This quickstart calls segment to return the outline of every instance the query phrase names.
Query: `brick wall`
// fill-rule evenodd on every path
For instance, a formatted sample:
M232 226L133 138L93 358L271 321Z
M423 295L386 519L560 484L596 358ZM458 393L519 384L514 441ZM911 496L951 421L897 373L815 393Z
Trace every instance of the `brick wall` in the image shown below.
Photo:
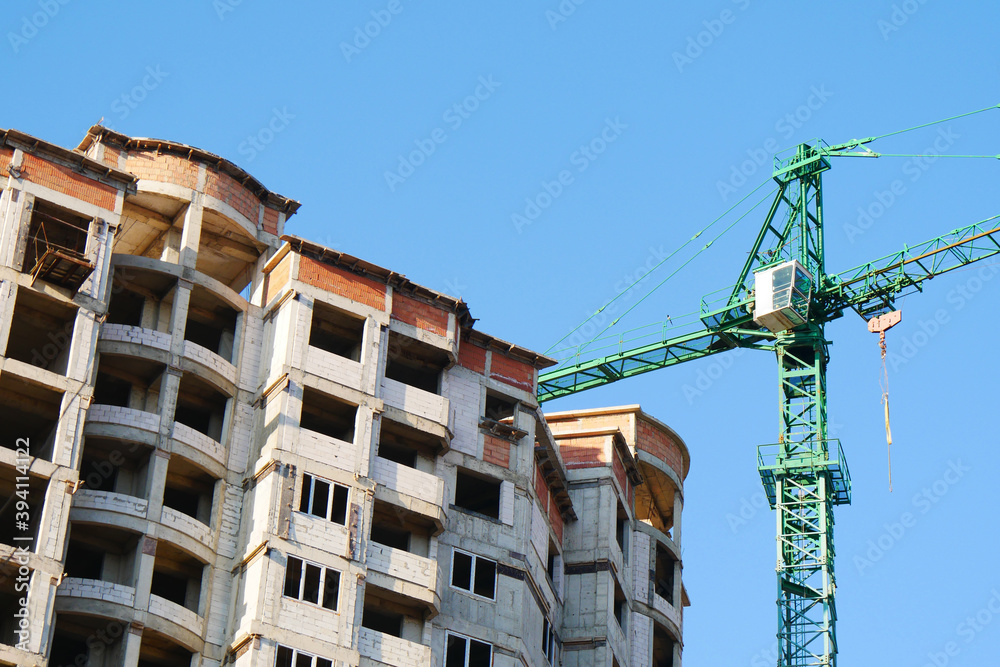
M12 159L13 155L13 150L0 150L0 172L6 175L7 169Z
M509 464L511 444L510 442L492 435L486 434L484 437L483 461L509 468Z
M442 336L446 336L448 328L448 313L441 309L397 293L393 293L391 316L395 319Z
M481 374L485 373L486 349L474 345L471 341L466 340L461 342L459 351L458 364L476 373Z
M301 256L298 277L301 281L342 296L379 310L385 310L385 285L375 281L323 263L305 256Z
M260 207L260 201L253 193L227 174L211 170L207 172L204 191L206 195L214 197L229 205L249 219L256 226Z
M534 374L535 370L532 365L512 359L494 351L491 358L490 369L490 377L505 383L525 390L530 392L534 390Z
M567 469L605 466L607 462L605 456L605 444L607 436L593 436L589 437L565 438L558 439L561 454Z
M126 170L141 179L171 183L192 189L197 189L199 165L179 156L165 154L159 154L148 152L135 152L129 154L126 161Z
M264 231L273 234L278 234L279 212L275 209L265 206L263 216L263 221L262 225Z
M548 506L549 496L549 490L540 470L536 463L535 469L534 484L536 493L543 508Z
M288 283L293 254L289 253L265 276L264 288L263 305L267 305L275 296L281 292L284 287Z
M639 450L645 451L663 461L678 474L678 477L683 478L684 474L683 457L680 447L674 442L670 436L648 422L640 419L637 425L638 436L636 446Z
M562 543L563 537L563 520L558 507L556 503L550 501L548 511L549 520L560 544Z
M119 150L105 145L102 160L104 163L114 168L118 168L120 152Z
M98 182L79 174L68 168L48 162L30 154L24 153L23 174L26 180L87 202L108 210L114 210L117 189Z
M613 472L620 486L624 493L626 498L627 503L631 508L633 499L632 487L627 478L625 468L620 456L617 451L613 454L612 465Z

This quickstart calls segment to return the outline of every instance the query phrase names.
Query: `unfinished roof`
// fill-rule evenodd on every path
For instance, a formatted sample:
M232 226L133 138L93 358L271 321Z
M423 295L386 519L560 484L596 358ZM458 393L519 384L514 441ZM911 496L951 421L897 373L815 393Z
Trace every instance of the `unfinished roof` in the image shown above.
M150 138L130 137L100 125L93 125L75 151L82 154L97 142L127 151L155 151L159 154L172 154L209 165L221 172L227 174L253 193L263 202L289 215L294 214L301 206L300 202L288 198L271 191L250 174L232 162L208 151L177 142Z
M50 157L58 161L68 163L76 167L78 171L102 183L135 192L136 177L125 171L110 167L102 162L87 157L80 149L70 150L14 129L0 130L0 147L19 149L32 154Z

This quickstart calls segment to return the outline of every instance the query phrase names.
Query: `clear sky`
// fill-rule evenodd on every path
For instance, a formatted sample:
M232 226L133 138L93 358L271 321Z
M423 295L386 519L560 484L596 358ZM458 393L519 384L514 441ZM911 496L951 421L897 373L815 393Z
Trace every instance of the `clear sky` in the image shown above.
M73 148L99 119L123 133L186 142L234 160L270 188L304 203L286 230L398 271L419 283L467 299L481 330L541 351L770 175L770 152L818 137L833 143L885 133L1000 103L1000 3L924 0L769 3L753 0L678 3L543 0L529 3L366 0L344 3L205 0L161 3L10 0L3 16L3 125ZM994 346L1000 318L1000 272L976 269L940 278L903 304L903 324L890 332L894 493L888 493L877 340L853 314L831 323L830 410L833 435L843 440L854 481L854 504L837 511L839 637L842 665L995 666L1000 648L997 392L1000 367ZM685 581L693 604L685 615L685 664L744 667L771 664L776 624L774 514L763 508L754 447L777 440L777 378L773 354L749 352L702 360L554 402L555 409L637 403L678 430L692 451L684 524ZM837 272L998 213L998 160L841 159L825 177L828 270ZM695 311L702 296L734 283L764 212L759 209L634 311L623 325L638 326ZM881 152L1000 154L1000 109L872 144ZM623 301L629 305L692 253L671 260Z

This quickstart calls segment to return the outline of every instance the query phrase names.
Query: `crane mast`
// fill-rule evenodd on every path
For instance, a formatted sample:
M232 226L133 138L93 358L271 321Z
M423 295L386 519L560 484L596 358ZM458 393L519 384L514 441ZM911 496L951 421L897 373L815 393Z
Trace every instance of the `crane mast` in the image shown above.
M619 340L617 353L593 359L579 359L585 345L558 367L539 375L537 395L540 403L641 374L740 347L775 351L778 364L779 396L779 442L758 447L758 471L777 521L777 563L778 667L837 667L834 506L851 503L851 481L840 443L829 437L827 426L827 366L829 358L824 326L851 308L866 320L894 309L897 297L922 290L927 280L1000 254L998 215L835 275L825 273L822 177L832 156L878 157L864 146L875 137L832 146L819 141L795 147L787 158L776 157L773 177L779 188L738 279L721 302L710 306L704 299L699 319L704 329L669 335L665 326L660 338L628 348Z

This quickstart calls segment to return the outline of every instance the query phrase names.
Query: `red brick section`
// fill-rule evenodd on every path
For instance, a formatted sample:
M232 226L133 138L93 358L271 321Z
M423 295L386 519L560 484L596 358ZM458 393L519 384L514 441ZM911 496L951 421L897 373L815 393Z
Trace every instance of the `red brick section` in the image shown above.
M83 176L70 169L46 161L33 155L25 153L22 173L27 180L108 210L114 210L116 193L116 189Z
M298 279L304 282L355 301L380 310L385 310L385 285L381 283L326 264L305 256L300 256L299 272Z
M509 441L488 434L484 436L484 444L483 461L509 468L510 449L511 445Z
M253 225L257 224L260 201L253 193L227 174L213 171L209 171L206 175L205 194L216 198L231 206L250 220Z
M5 174L13 156L13 150L0 150L0 170Z
M491 358L490 371L490 377L505 383L525 390L530 392L534 390L534 374L535 370L532 365L506 357L501 353L494 350Z
M105 145L102 160L106 164L117 169L119 162L120 150L106 146Z
M439 335L446 336L448 327L448 313L444 310L395 292L392 299L392 310L391 314L393 318Z
M291 264L293 255L289 252L272 270L265 278L264 291L264 297L263 301L265 305L269 303L271 299L277 295L288 282Z
M191 189L197 189L199 167L197 163L188 160L179 156L146 152L134 152L129 154L126 163L126 170L139 178L161 182L171 183Z
M458 360L459 365L472 371L482 375L485 371L486 349L476 346L470 340L462 340L460 346Z
M563 520L556 503L552 502L549 507L548 512L550 523L555 533L560 544L562 543L563 533Z
M562 438L558 439L560 451L567 469L606 466L605 455L604 451L606 438L611 436L590 436L592 437Z
M677 474L679 478L683 478L684 472L682 452L680 448L668 435L645 420L639 419L637 425L638 437L637 448L650 454L666 463Z
M278 232L279 212L275 209L268 207L264 207L263 222L262 226L264 231L273 234L277 234Z
M549 490L540 469L536 464L535 468L534 483L535 488L541 507L543 510L548 506L549 498Z

